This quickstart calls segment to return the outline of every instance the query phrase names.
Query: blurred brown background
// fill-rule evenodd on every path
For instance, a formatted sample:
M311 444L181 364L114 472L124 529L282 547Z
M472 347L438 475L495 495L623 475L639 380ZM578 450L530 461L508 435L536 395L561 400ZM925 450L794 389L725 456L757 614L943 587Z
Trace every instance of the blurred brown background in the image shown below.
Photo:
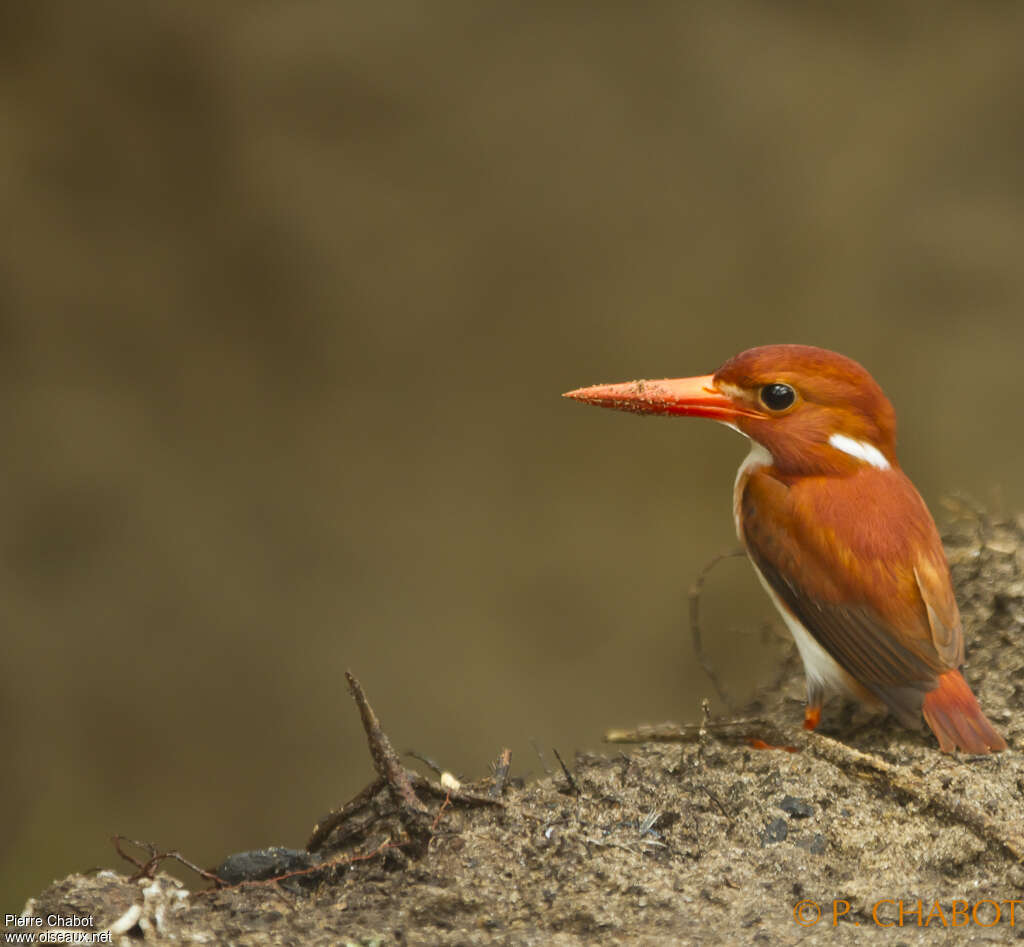
M1024 343L1024 7L999 3L829 5L736 0L713 4L34 2L0 6L0 175L4 224L0 296L3 469L0 911L12 911L51 877L116 861L106 837L117 831L179 849L205 865L236 849L303 842L314 818L370 780L373 771L341 672L355 669L399 748L415 747L468 776L481 776L502 745L513 746L518 773L541 770L528 741L563 750L596 746L606 725L693 718L710 686L692 665L685 590L708 556L732 545L731 482L746 446L717 426L603 413L560 400L559 393L587 383L710 372L735 351L763 342L800 341L836 348L866 363L898 407L903 462L933 507L952 490L1021 510L1021 359ZM712 655L737 690L771 676L755 628L771 611L744 563L724 564L709 582L705 621Z

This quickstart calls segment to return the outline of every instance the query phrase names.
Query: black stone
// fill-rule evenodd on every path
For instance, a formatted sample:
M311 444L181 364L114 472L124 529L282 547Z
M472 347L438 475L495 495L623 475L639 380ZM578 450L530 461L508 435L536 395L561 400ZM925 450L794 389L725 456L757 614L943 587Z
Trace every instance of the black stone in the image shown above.
M305 851L288 849L281 847L269 847L264 849L241 852L229 856L213 871L221 880L229 884L237 884L248 881L259 881L313 868L321 863L319 857ZM315 884L319 879L313 876L320 873L312 872L305 876L299 875L289 881L296 881L300 884Z
M778 808L785 812L793 818L808 818L814 814L815 809L812 805L801 799L786 794L779 804Z

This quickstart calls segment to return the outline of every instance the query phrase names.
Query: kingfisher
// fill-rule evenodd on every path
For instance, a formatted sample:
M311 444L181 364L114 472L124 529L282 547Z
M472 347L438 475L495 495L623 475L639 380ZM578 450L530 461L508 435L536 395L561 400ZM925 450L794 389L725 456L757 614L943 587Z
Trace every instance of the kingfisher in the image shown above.
M752 446L735 480L733 507L736 530L759 579L793 637L805 670L807 698L804 728L818 727L824 701L836 692L877 708L886 708L905 726L919 730L922 714L944 752L990 753L1008 746L984 714L962 673L965 655L961 621L941 540L926 504L896 459L896 412L878 384L859 363L838 353L806 345L782 344L751 348L731 358L712 375L599 385L567 392L565 397L595 405L639 413L709 418L747 436Z

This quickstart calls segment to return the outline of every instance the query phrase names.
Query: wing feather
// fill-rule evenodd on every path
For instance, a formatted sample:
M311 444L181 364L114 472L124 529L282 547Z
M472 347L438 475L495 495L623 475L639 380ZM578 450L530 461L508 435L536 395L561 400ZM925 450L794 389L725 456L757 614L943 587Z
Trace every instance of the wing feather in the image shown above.
M741 536L754 563L783 603L842 668L902 716L916 713L924 693L935 687L940 674L963 663L962 630L941 544L931 516L910 481L897 469L882 471L867 468L847 478L806 478L787 484L768 467L753 471L744 483L739 505Z

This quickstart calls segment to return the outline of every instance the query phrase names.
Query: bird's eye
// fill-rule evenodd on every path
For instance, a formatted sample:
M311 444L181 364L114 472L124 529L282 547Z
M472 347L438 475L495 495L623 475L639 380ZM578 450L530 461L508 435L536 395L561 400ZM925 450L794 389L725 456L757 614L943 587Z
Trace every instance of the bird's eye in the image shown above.
M773 383L764 386L760 392L760 400L767 408L773 411L782 411L788 408L794 403L796 396L794 389L789 385L781 383Z

